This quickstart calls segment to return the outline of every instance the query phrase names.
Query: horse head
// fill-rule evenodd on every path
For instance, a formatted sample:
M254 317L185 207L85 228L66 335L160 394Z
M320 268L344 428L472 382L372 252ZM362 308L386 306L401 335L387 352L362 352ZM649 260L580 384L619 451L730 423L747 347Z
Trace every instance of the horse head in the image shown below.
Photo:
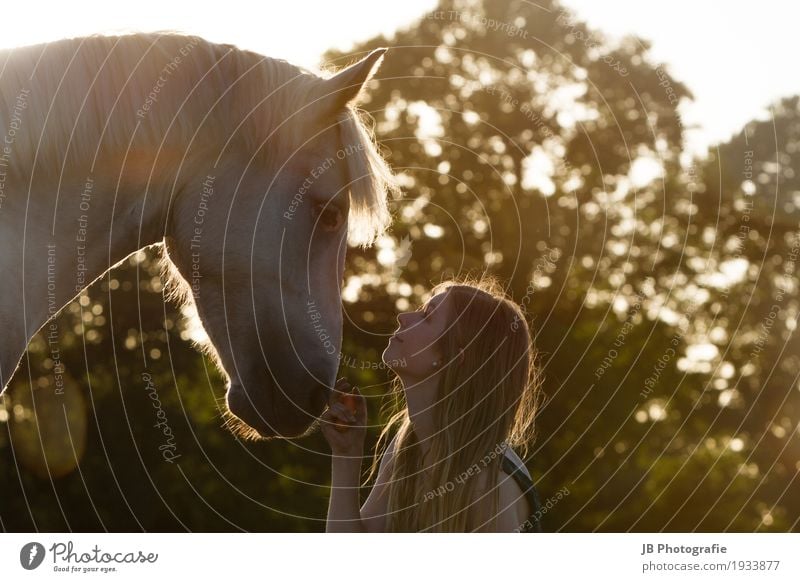
M165 240L168 256L183 280L187 298L193 300L209 339L207 348L227 377L228 424L244 437L293 437L305 434L324 409L339 366L342 322L341 289L347 241L368 244L388 225L387 196L395 187L391 174L354 106L363 88L376 69L385 49L378 49L355 64L325 79L303 71L271 82L270 90L258 93L242 72L233 83L243 85L228 107L240 109L238 122L257 126L257 140L233 139L220 150L214 150L214 164L194 168L199 176L175 196ZM232 137L240 128L232 127Z

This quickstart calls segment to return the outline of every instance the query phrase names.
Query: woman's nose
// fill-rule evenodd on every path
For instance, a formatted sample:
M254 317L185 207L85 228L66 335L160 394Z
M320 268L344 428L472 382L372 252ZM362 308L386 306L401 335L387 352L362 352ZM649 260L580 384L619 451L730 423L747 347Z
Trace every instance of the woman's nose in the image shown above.
M407 313L400 313L397 318L399 326L404 326L405 323L410 314Z

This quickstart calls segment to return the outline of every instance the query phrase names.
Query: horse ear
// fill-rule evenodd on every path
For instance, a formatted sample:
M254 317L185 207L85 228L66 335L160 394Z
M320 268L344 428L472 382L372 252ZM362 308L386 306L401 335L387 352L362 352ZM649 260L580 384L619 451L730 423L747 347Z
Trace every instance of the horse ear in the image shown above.
M338 72L333 76L325 80L320 86L315 95L316 100L315 107L323 116L335 114L357 99L364 85L374 74L388 48L378 48L369 53L366 57L354 64Z

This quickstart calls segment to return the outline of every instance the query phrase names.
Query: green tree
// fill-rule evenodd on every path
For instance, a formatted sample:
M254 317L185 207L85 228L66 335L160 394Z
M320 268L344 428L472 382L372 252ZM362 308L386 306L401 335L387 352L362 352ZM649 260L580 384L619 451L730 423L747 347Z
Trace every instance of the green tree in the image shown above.
M442 0L436 9L390 39L376 36L348 53L330 52L327 59L343 66L358 52L391 46L364 105L407 195L393 202L395 225L373 250L350 249L345 280L345 329L341 372L368 394L371 418L379 420L388 377L379 359L398 312L421 302L433 283L453 275L486 270L508 281L508 292L527 310L546 375L546 402L538 417L539 439L528 462L544 501L566 486L569 492L543 517L546 531L740 531L797 529L800 506L797 473L800 468L797 314L798 183L798 97L774 105L772 120L753 122L728 143L712 149L706 159L686 159L678 103L692 97L687 88L651 58L647 41L632 37L613 43L552 2ZM42 472L41 454L24 461L14 438L33 422L51 422L30 412L47 409L54 365L44 333L33 340L0 414L0 524L4 530L323 531L330 469L327 446L319 433L297 442L241 442L224 430L219 412L223 385L213 366L190 346L193 330L175 306L164 304L157 255L152 249L136 255L91 288L56 318L62 360L72 386L84 397L71 399L66 418L86 436L80 463L64 476ZM179 460L167 463L149 382L169 423Z

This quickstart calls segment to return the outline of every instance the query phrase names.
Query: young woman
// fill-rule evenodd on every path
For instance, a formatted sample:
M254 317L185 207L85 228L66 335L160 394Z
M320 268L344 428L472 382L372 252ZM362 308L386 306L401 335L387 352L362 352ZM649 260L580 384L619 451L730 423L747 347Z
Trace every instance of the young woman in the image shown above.
M378 465L376 481L363 507L359 507L359 482L368 414L364 397L344 380L339 380L321 420L321 429L332 450L332 490L326 531L449 531L539 531L540 503L528 471L512 447L524 454L532 439L540 385L536 354L522 309L505 297L497 282L486 280L466 283L446 282L435 287L429 301L419 310L398 315L399 326L383 354L383 360L394 373L397 410L380 435L370 477ZM398 428L379 461L381 446L394 425Z

